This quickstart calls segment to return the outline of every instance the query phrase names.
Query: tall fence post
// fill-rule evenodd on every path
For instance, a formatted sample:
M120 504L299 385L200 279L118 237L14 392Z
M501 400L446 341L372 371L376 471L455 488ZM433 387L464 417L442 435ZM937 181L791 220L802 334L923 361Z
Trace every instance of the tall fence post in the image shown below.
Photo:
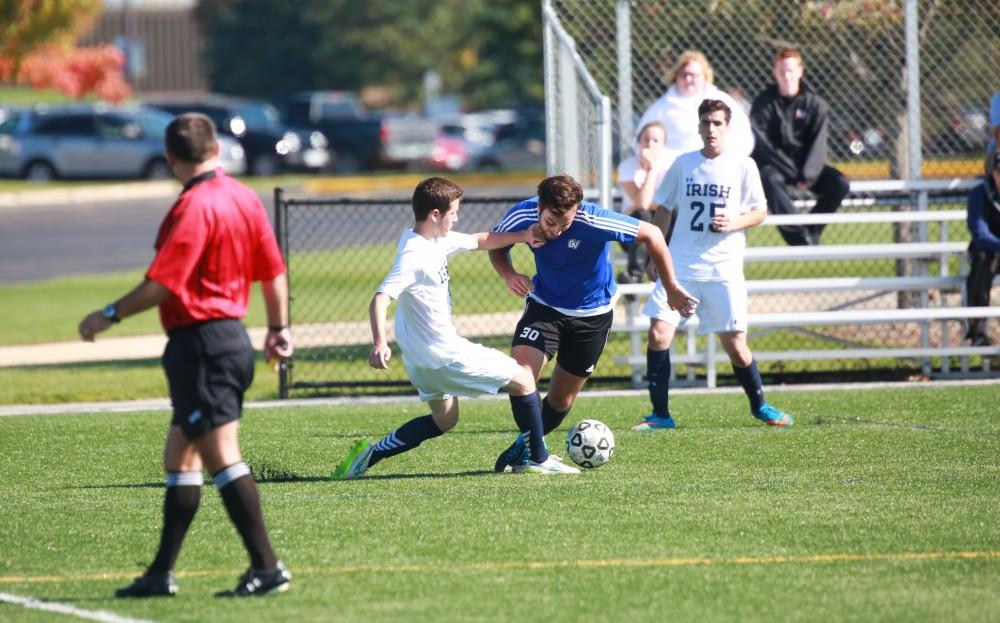
M289 298L289 314L288 321L290 329L292 320L291 305L291 272L289 268L290 257L287 234L288 233L287 206L284 201L284 192L282 187L276 187L274 191L274 226L275 235L282 253L286 267L286 276L288 280ZM279 399L288 399L289 377L289 360L281 358L278 369L279 391Z

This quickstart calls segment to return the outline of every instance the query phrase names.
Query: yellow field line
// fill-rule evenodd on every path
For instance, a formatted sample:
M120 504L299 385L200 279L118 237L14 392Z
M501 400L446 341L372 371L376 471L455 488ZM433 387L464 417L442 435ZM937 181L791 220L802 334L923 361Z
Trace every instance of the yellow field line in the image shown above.
M523 570L664 567L733 565L754 565L897 561L901 562L939 560L989 560L1000 559L1000 551L965 551L961 552L913 552L858 554L841 553L803 556L777 556L718 558L615 559L589 560L487 562L480 563L450 564L380 565L370 564L333 567L293 567L294 574L320 575L363 573L404 573ZM0 576L0 584L27 584L75 581L128 579L136 575L135 571L73 576L62 575L42 576ZM239 575L241 570L224 570L179 571L177 577L209 577Z

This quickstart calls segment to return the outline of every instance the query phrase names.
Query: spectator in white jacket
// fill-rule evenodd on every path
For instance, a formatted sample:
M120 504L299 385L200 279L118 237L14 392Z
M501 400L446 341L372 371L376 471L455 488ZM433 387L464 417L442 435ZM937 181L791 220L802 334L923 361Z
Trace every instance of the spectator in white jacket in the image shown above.
M743 108L727 93L714 86L714 74L706 56L698 50L687 50L681 54L666 78L671 87L646 110L637 126L641 129L651 122L658 121L665 127L667 135L666 147L670 152L681 153L702 150L703 143L698 131L698 107L704 99L723 100L733 112L727 143L729 152L738 155L750 155L753 149L754 141L750 121Z

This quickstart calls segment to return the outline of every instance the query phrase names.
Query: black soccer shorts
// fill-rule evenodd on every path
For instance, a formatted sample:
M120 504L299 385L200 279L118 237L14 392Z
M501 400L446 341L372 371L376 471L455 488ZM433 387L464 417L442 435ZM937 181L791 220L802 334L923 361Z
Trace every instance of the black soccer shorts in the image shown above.
M255 354L246 331L241 323L234 319L221 319L172 329L169 333L170 338L161 360L168 380L173 410L172 424L180 426L185 437L190 440L222 425L240 418L244 394L254 377Z
M550 307L528 298L524 312L517 326L512 342L512 346L524 345L543 351L550 360L557 354L557 362L567 372L580 377L589 377L593 372L607 342L613 320L613 311L596 316L580 317L566 315Z

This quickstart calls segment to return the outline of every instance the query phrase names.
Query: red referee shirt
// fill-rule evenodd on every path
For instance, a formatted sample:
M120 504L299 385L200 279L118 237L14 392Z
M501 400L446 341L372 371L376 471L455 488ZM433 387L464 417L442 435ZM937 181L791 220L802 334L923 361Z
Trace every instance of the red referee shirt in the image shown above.
M218 169L190 180L160 226L155 245L157 254L145 276L170 290L172 294L158 309L164 330L214 319L245 317L252 281L269 281L285 272L285 265L264 208L256 193Z

